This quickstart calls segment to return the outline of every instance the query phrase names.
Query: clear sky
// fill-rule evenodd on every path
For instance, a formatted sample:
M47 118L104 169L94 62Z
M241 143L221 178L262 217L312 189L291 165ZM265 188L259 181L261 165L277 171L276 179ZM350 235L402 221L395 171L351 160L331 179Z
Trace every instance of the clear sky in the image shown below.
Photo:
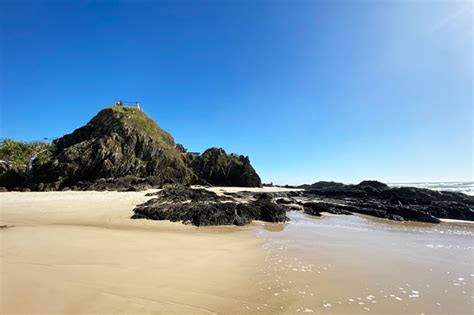
M214 145L249 156L252 163L265 182L297 184L325 180L357 182L363 179L376 179L387 182L473 180L473 9L471 1L368 1L224 1L18 1L0 0L0 94L1 116L0 137L29 140L61 136L85 124L97 111L119 99L141 101L144 111L191 151L201 151Z

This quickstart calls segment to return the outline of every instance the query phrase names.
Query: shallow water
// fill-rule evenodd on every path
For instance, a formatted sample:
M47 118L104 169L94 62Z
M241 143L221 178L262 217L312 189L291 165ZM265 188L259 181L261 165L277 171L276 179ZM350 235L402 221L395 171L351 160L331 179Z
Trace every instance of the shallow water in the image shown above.
M444 223L440 225L391 221L358 215L313 217L297 212L290 212L291 223L282 225L267 225L256 233L265 240L266 260L258 282L261 304L253 311L297 313L329 313L333 314L364 313L430 314L434 313L471 314L473 310L473 262L474 246L473 239L474 225L469 223Z

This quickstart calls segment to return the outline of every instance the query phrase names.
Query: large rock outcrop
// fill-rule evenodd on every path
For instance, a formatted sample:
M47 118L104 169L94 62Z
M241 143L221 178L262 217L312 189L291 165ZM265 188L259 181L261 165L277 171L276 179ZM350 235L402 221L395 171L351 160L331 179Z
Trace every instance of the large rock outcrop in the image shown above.
M233 154L228 154L221 148L209 148L200 155L188 154L188 163L201 182L202 183L207 183L218 186L230 186L253 187L261 187L261 179L251 165L248 157L246 156Z
M132 185L153 186L177 182L189 185L194 179L194 174L186 164L185 157L177 148L172 136L162 129L142 111L136 108L115 106L102 110L86 125L54 141L53 157L50 162L36 169L34 178L40 188L53 190L68 187L83 189L104 189L117 187L122 188Z
M55 190L141 190L170 183L191 184L203 184L252 187L261 185L260 178L250 164L248 157L234 154L227 155L223 149L213 148L207 150L202 154L188 154L182 145L176 144L172 136L161 128L141 110L135 107L113 106L102 110L84 126L54 141L52 145L44 144L48 146L45 152L35 160L27 175L27 163L39 150L31 144L11 141L4 141L0 148L0 185L9 190L17 190L28 189L44 191ZM14 168L6 162L20 160L22 166ZM17 154L20 148L22 154ZM10 144L15 145L12 150Z

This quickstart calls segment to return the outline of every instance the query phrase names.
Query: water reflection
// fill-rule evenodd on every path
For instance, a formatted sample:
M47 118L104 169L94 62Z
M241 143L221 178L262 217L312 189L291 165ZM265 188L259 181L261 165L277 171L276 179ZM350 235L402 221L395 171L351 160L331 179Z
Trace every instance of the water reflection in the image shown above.
M367 312L384 313L470 313L472 309L473 291L473 237L474 225L463 223L448 223L434 224L411 222L400 222L359 215L313 217L300 212L288 212L291 222L284 225L263 224L256 234L265 241L266 259L259 283L262 303L258 310L272 312L276 310L288 313L307 312L340 314Z

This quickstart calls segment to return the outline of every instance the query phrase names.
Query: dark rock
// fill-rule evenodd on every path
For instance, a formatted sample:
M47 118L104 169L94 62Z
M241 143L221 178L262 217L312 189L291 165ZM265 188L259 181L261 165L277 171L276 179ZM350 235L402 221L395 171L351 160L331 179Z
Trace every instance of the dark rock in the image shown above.
M180 221L186 224L191 223L197 226L218 225L244 225L250 223L255 214L251 215L249 206L245 204L231 203L208 203L204 202L182 203L160 203L154 199L134 209L135 214L131 217L134 219L141 219L143 218L155 220L169 220L173 222Z
M46 183L40 183L37 187L39 192L40 191L55 191L59 190L60 186L61 183L57 181L58 182Z
M345 184L336 182L330 181L318 181L320 182L316 182L310 185L306 185L305 189L309 190L316 189L320 189L335 188L344 187L344 185ZM299 186L302 187L304 186Z
M424 210L428 213L438 218L446 218L464 220L474 221L474 207L469 205L458 202L440 201L442 202L434 202L425 208Z
M137 108L123 107L110 107L101 111L86 125L54 141L53 157L50 162L37 168L35 177L38 183L60 182L59 188L76 185L85 190L105 190L112 187L119 189L129 189L123 184L130 181L128 177L147 179L157 185L176 182L183 183L190 183L194 178L194 173L186 166L184 153L180 152L170 134L163 130L145 114Z
M307 202L303 204L305 213L307 213L311 215L315 215L320 216L322 211L323 212L327 212L332 214L343 215L351 215L352 213L346 209L343 208L343 206L339 205L322 202Z
M361 182L356 186L361 187L370 187L375 189L380 190L388 189L390 187L384 183L378 181L372 180L366 180Z
M8 189L4 187L0 187L0 192L8 192Z
M196 175L199 181L205 181L215 186L230 186L253 187L260 187L262 186L260 178L251 165L248 157L234 154L228 154L221 148L209 148L202 155L188 154L188 163Z
M380 196L381 198L390 200L392 203L411 204L415 204L428 205L436 201L440 202L445 201L459 202L464 203L470 205L474 205L474 197L470 196L460 193L454 192L440 191L436 191L427 189L410 187L400 187L398 188L393 188L382 191Z
M317 216L322 216L321 212L316 208L303 206L304 212L310 215Z
M303 191L289 191L288 193L287 191L287 196L290 197L302 197L303 195Z
M4 161L0 161L0 186L4 187L11 190L15 187L23 187L27 186L26 167L17 166L13 164Z
M230 202L226 200L228 197L218 195L214 193L201 189L194 189L184 186L172 185L174 186L168 186L156 194L159 198L154 198L136 207L132 218L137 219L168 220L175 222L180 221L184 223L190 223L197 226L218 225L243 225L248 224L253 220L260 220L270 222L284 222L288 220L285 208L272 202L269 195L263 194L255 201L248 203Z
M134 191L176 183L187 184L238 186L256 187L261 185L261 180L251 165L248 157L234 154L227 155L224 150L215 148L208 149L202 155L190 153L180 144L176 144L172 136L161 128L143 112L137 108L122 106L114 106L102 110L84 126L54 141L52 145L48 145L48 155L34 161L31 176L26 178L26 164L21 167L14 167L2 159L0 163L0 185L9 189L26 187L41 191L60 190L68 187L75 190L105 190ZM28 155L25 161L29 161Z
M427 189L408 187L391 188L384 184L376 181L364 181L357 185L344 185L339 183L325 182L319 182L309 186L303 193L304 197L323 199L327 204L321 203L313 206L304 204L308 213L318 213L322 211L331 211L342 210L396 220L411 220L424 222L439 223L439 218L447 218L467 220L474 220L474 197L455 192L435 191Z
M288 220L286 216L286 209L283 207L272 202L272 198L270 195L264 193L264 194L260 195L258 199L252 203L250 203L250 207L254 207L258 209L258 213L259 215L256 219L268 222L284 222Z
M294 199L290 198L279 198L274 201L278 204L293 204L297 202Z
M404 221L404 218L398 215L389 215L388 219L389 218L391 220L400 221Z
M441 221L418 206L405 206L385 204L375 201L363 201L357 200L345 204L326 202L308 202L304 204L305 208L305 212L311 215L320 215L321 212L328 212L334 214L343 214L358 213L383 218L400 221L405 220L433 223L438 223Z
M167 185L160 191L153 193L149 193L145 196L156 196L162 202L183 202L187 201L196 202L200 201L205 202L211 202L226 201L233 200L232 198L225 196L220 196L213 192L203 189L196 188L196 189L184 185L178 184L174 184L170 185Z

